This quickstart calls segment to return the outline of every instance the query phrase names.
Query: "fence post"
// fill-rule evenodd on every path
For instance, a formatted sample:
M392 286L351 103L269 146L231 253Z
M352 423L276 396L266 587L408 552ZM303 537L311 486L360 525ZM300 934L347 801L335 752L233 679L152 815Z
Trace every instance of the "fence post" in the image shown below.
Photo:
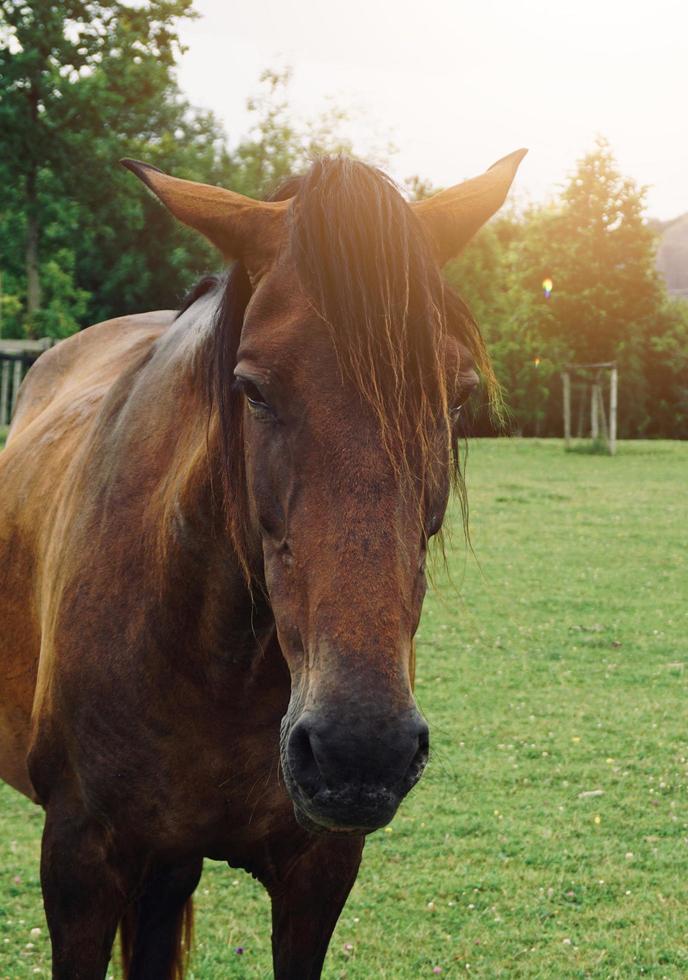
M611 455L615 455L617 438L617 410L618 388L618 371L616 365L611 368L610 381L609 424L609 450Z
M8 361L3 359L0 374L0 426L6 426L8 422L9 371L10 366Z
M571 441L571 402L570 377L568 372L562 373L563 391L564 427L565 448L569 448Z
M11 414L13 414L15 407L22 378L22 361L18 359L14 362L13 371L12 393L11 406Z
M599 386L597 383L593 383L591 387L591 439L594 441L599 438L599 423L598 414L599 392Z

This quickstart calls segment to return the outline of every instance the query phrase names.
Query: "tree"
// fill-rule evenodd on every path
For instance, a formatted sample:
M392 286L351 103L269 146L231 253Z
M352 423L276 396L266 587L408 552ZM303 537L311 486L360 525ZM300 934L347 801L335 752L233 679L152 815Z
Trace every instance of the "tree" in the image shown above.
M119 0L0 0L0 128L4 148L0 173L4 186L13 187L23 218L27 331L39 330L44 284L41 267L41 245L50 211L59 195L83 204L103 189L96 179L97 168L85 166L84 154L96 156L121 138L153 137L162 131L173 85L171 72L179 46L176 24L179 18L192 15L192 0L152 0L144 6L131 6Z
M607 141L601 139L578 164L559 199L551 205L497 218L487 226L448 271L481 323L518 430L528 434L560 434L561 428L559 369L569 361L586 363L616 360L620 368L620 430L622 435L659 432L654 420L661 402L665 427L671 411L657 390L658 378L666 378L679 356L671 358L685 329L655 270L655 233L643 218L645 190L621 175ZM543 280L553 279L553 292L548 299L543 292ZM681 397L678 380L672 389L671 404Z
M544 277L552 278L554 286L551 298L537 306L535 327L545 343L558 342L576 362L591 363L617 360L621 372L620 413L621 433L641 432L648 422L648 395L644 366L648 339L658 328L658 317L665 301L665 291L655 269L655 234L644 219L645 190L621 174L608 143L600 137L592 151L581 159L563 192L559 206L544 212L529 227L522 254L522 286L533 295L541 294Z
M656 328L649 337L644 356L644 360L648 397L647 423L644 434L655 437L688 439L688 303L680 300L667 300L657 315Z
M536 211L522 216L507 210L488 224L459 258L450 263L446 270L447 277L464 298L480 326L493 362L495 372L505 395L510 429L521 434L546 435L550 394L557 365L566 356L557 344L544 345L537 324L537 309L541 295L524 288L522 283L523 247L528 228L536 218ZM474 400L475 417L472 428L476 434L490 434L494 432L486 405Z

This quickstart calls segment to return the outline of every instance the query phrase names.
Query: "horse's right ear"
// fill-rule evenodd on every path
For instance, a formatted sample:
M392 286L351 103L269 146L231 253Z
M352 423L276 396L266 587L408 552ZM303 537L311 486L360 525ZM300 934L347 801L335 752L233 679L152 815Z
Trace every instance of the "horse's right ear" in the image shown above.
M202 234L221 251L225 259L242 259L252 279L259 278L273 260L284 238L286 231L286 213L289 201L261 202L223 188L172 177L152 165L130 159L122 159L121 164L137 176L162 202L176 218Z
M458 254L479 229L503 204L519 165L526 153L527 149L520 149L497 161L483 174L440 192L429 198L415 202L411 206L428 233L433 244L437 261L442 265Z

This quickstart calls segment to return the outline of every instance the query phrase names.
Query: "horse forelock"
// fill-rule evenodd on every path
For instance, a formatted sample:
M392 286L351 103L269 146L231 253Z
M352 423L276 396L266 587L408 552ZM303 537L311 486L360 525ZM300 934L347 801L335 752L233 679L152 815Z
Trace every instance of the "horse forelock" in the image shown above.
M329 328L341 367L374 410L388 452L397 463L402 462L411 431L421 434L433 418L446 416L446 380L440 358L445 326L442 280L420 225L391 180L376 169L342 156L317 160L302 180L291 207L289 245L297 274L315 312Z

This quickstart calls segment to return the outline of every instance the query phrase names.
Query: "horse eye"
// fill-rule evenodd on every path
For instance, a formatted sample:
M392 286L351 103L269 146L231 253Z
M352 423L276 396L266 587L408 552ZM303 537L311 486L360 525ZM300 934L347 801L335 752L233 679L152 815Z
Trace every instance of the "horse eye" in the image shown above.
M255 383L244 377L240 376L236 376L234 387L243 393L252 411L265 416L266 414L274 417L275 413L273 408L269 404L260 390Z
M428 522L427 531L427 538L429 539L438 533L443 523L443 513L436 512L432 513Z

